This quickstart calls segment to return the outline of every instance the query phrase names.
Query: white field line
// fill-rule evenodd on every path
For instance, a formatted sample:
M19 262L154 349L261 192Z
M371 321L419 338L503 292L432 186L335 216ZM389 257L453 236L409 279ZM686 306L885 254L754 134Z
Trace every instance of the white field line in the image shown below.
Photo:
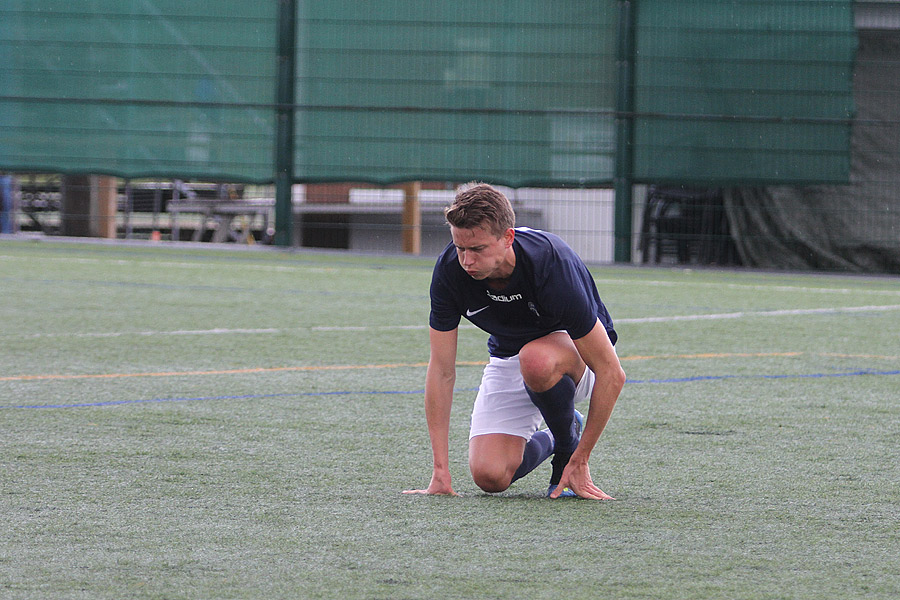
M203 330L161 330L139 331L99 332L64 333L39 333L16 336L10 334L2 337L22 339L51 338L67 337L74 338L112 338L129 336L134 337L165 336L182 336L252 334L275 334L290 330L275 328L215 328Z
M745 290L761 290L791 293L796 292L846 295L851 294L883 295L900 297L900 290L876 289L869 289L865 287L835 288L783 285L729 283L725 284L712 282L651 280L612 278L594 278L597 285L615 285L663 287L706 287ZM59 262L71 262L85 264L109 264L121 266L137 266L194 269L209 269L212 264L203 262L175 261L130 260L98 257L28 257L0 254L0 260L39 260ZM228 264L242 269L269 272L309 272L328 273L353 267L342 265L337 265L333 267L304 265L268 265L248 263Z
M182 336L231 335L279 334L293 332L363 331L390 330L422 330L427 329L427 325L387 325L383 326L334 326L283 328L217 328L201 330L159 330L137 331L99 332L52 333L39 333L19 335L13 334L1 335L0 339L8 338L23 339L54 338L114 338L119 337ZM464 329L475 329L474 325L460 325Z
M296 272L302 270L303 272L330 273L338 269L334 267L326 267L299 265L276 265L215 263L172 261L127 260L123 259L80 257L27 257L28 260L39 260L57 262L64 262L80 264L100 264L132 267L136 266L147 267L154 267L177 268L193 270L208 270L217 264L232 266L238 266L244 269L267 272ZM10 255L0 255L0 260L17 260L27 258Z
M893 296L900 297L900 289L895 290L879 289L869 289L865 287L851 288L825 288L802 286L731 283L727 284L710 282L692 282L688 281L678 282L658 280L595 279L595 283L600 286L604 284L617 285L625 284L630 286L643 285L654 287L676 287L683 286L721 288L743 290L775 291L790 293L815 293L845 295L852 294L863 294Z
M28 339L47 338L110 338L121 337L234 335L280 334L292 332L353 332L405 330L425 330L428 326L424 324L416 325L392 325L322 326L287 328L217 328L201 330L171 330L67 333L40 333L20 335L10 334L0 336L0 338ZM801 309L792 309L752 312L741 311L726 313L629 318L615 319L616 324L631 324L717 320L764 317L774 317L808 315L823 315L849 313L899 311L900 305L868 305L865 306ZM460 329L477 329L473 324L461 324Z
M727 313L689 315L660 317L650 317L614 319L614 323L651 323L679 321L713 320L732 319L750 317L772 317L806 315L835 314L846 313L891 311L900 310L900 305L871 305L867 306L841 307L802 309L789 309L766 311L752 311L748 312L742 311Z
M652 323L680 321L718 320L744 318L830 314L893 311L900 310L900 305L869 305L865 306L802 309L789 309L766 311L742 311L726 313L721 313L651 317L625 318L613 319L616 324L625 323L629 324ZM386 329L426 329L427 325L407 325L403 326L333 326L311 327L311 331L366 331ZM461 328L476 328L472 325L462 325Z

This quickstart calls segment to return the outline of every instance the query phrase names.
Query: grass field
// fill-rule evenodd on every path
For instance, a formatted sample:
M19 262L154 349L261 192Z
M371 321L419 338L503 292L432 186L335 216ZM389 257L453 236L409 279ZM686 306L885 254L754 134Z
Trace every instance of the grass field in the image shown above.
M341 598L435 598L894 599L900 595L900 287L896 278L598 267L591 269L620 332L619 354L630 380L591 461L594 481L617 501L546 500L548 464L497 496L476 489L466 470L467 420L486 354L484 333L463 328L451 436L452 473L459 498L404 496L403 489L428 485L431 460L422 404L431 259L258 251L6 241L0 243L0 594L1 598Z

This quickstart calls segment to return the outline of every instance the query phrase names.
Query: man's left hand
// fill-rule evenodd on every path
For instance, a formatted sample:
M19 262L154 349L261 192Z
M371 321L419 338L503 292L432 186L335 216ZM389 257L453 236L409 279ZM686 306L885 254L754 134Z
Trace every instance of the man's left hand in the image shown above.
M604 492L593 483L590 473L588 462L576 462L571 459L564 470L559 484L550 497L554 499L559 497L563 490L567 487L580 497L589 499L602 500L614 500L614 498Z

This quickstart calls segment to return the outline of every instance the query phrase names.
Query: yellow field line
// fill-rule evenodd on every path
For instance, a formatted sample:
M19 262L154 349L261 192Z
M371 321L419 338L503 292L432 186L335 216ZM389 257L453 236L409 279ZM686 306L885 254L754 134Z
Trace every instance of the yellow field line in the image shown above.
M692 359L699 358L721 358L744 357L785 357L802 356L805 352L782 352L780 353L709 353L687 354L657 355L653 355L643 356L639 355L620 357L620 361L643 360L650 360L680 358Z
M0 382L63 380L103 379L154 377L202 376L287 372L309 372L351 370L408 368L422 368L427 366L427 362L356 365L325 365L270 367L197 371L178 371L94 374L53 374L8 376L0 377ZM707 353L656 355L637 355L620 357L621 362L632 361L674 359L756 358L761 357L794 357L809 354L805 352L777 352L761 353ZM815 353L818 357L900 360L900 356L828 353ZM484 366L484 361L458 361L457 366Z
M0 381L32 381L55 380L106 379L144 377L169 377L268 373L298 371L358 370L369 369L387 369L409 367L426 367L427 363L398 363L374 365L326 365L236 369L197 371L181 371L129 373L87 374L59 374L27 375L0 377ZM457 362L461 366L479 366L485 364L482 362Z

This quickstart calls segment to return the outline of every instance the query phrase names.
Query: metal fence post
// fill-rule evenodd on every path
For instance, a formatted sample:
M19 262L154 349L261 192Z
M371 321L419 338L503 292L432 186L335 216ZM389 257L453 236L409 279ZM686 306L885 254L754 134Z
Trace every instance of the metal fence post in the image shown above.
M617 35L617 71L615 165L614 183L615 203L614 256L615 262L630 262L632 245L632 193L633 157L634 59L635 15L633 2L626 0L620 0L619 5Z
M277 64L275 175L275 229L274 244L281 246L291 246L293 242L293 218L291 189L294 177L294 142L296 54L296 0L279 0Z

